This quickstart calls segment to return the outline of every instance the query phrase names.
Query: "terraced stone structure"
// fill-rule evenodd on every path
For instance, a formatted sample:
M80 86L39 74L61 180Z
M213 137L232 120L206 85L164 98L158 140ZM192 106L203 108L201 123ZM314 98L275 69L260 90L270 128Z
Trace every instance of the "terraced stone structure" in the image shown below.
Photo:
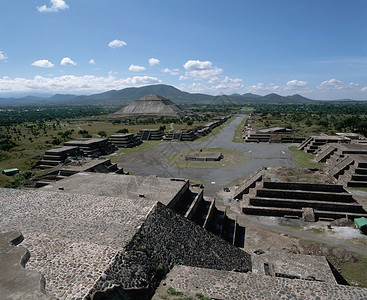
M256 130L247 127L244 131L243 136L245 142L253 142L257 143L261 142L278 143L302 143L305 138L298 136L297 137L293 134L291 130L283 127L277 127L267 128Z
M37 168L44 169L52 168L66 161L67 158L72 156L76 156L80 154L79 148L76 146L57 146L45 151L45 154L41 160L37 163Z
M98 157L102 155L104 155L112 153L117 150L115 146L111 144L108 139L98 138L81 138L79 139L72 140L70 141L64 142L64 146L71 146L78 147L83 156L90 157Z
M142 129L144 130L140 130L137 134L137 137L138 139L143 141L154 140L162 140L164 135L164 134L161 130L157 129Z
M132 148L141 144L141 140L136 136L134 134L130 133L122 134L123 133L119 134L114 134L110 136L109 141L114 145L119 148Z
M178 141L192 141L198 138L203 137L209 134L215 128L221 125L229 119L229 116L219 118L215 119L211 122L203 126L198 126L192 129L185 129L173 131L166 133L165 134L163 138L165 140Z
M367 144L357 144L353 143L351 144L330 144L322 146L315 154L315 159L318 161L327 163L327 172L332 176L337 179L340 184L349 187L367 187Z
M125 107L114 113L109 115L109 118L137 117L164 117L183 118L187 116L193 116L195 115L192 111L188 110L183 107L176 104L170 100L161 96L157 95L147 95L131 103Z
M46 296L67 299L84 298L97 299L119 295L126 295L133 298L149 299L162 278L176 263L196 267L214 268L229 271L234 269L243 272L251 271L251 258L248 254L177 214L161 203L140 197L132 200L126 198L88 195L60 192L48 192L37 190L26 190L0 189L1 231L8 231L18 229L24 234L24 245L32 255L26 267L44 274Z
M308 138L298 146L298 149L304 151L308 153L313 153L317 151L320 147L326 144L335 143L346 143L346 144L350 143L350 139L347 138L342 136L336 136L338 135L332 136L324 134L323 134L319 136L311 136Z
M303 218L308 221L323 220L331 220L341 218L348 218L353 219L358 217L367 216L367 213L361 202L350 193L346 191L342 185L299 182L289 182L281 181L272 173L265 170L261 170L240 186L233 196L238 199L242 199L242 211L247 214Z

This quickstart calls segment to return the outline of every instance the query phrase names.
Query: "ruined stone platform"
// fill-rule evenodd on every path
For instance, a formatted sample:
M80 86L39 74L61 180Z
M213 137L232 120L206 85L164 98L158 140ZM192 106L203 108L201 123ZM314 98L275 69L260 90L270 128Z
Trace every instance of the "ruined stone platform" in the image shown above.
M131 199L144 199L152 201L159 201L166 205L179 198L189 187L189 181L185 180L173 179L154 176L145 176L125 175L109 173L102 174L98 173L93 173L83 172L71 176L62 180L53 183L41 188L41 190L48 191L53 191L91 195L113 197L121 197Z
M189 295L201 294L212 299L312 299L318 299L322 300L337 299L354 300L367 298L367 289L323 283L324 282L306 281L297 279L277 278L266 276L261 276L250 273L243 273L213 270L183 266L175 266L160 285L153 298L154 300L163 299L159 296L167 295L167 290L171 288Z
M27 190L0 189L0 199L1 231L21 230L24 237L23 246L27 248L32 255L27 265L27 269L37 271L44 275L46 282L46 291L48 295L59 298L70 299L83 297L94 284L108 266L118 250L122 249L131 239L155 204L155 202L143 199L136 199L132 200L113 197L100 197L88 195L57 193Z
M31 190L0 189L0 214L2 218L0 222L1 231L21 230L24 237L23 245L32 253L26 268L32 271L37 271L45 277L45 290L48 297L64 299L101 299L123 294L139 293L147 300L162 278L176 264L218 269L227 271L235 269L244 272L251 271L251 258L249 254L237 248L176 213L161 203L143 198L129 198L88 195L72 193Z

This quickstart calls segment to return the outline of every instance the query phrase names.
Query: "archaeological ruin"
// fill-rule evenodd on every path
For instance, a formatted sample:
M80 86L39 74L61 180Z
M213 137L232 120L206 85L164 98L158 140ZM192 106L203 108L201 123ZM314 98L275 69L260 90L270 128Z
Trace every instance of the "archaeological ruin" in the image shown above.
M147 95L131 103L125 107L114 113L109 115L109 118L135 117L167 117L182 118L188 116L194 116L194 113L176 104L170 100L161 96L157 95Z

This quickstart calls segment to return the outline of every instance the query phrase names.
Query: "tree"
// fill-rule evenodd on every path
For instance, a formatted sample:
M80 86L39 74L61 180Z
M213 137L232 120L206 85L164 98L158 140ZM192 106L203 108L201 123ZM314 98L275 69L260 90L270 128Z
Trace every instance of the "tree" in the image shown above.
M127 133L130 131L126 128L124 128L119 130L115 133Z
M107 133L104 131L98 131L98 135L100 135L102 137L107 137Z

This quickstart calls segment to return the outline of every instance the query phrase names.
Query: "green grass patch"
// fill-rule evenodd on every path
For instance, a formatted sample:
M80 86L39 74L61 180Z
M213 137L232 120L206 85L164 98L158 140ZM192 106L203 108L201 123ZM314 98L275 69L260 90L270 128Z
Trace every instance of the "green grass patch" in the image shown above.
M367 272L365 271L367 268L367 257L358 254L359 260L358 262L342 262L331 255L326 258L332 263L335 268L340 269L340 272L345 279L347 280L350 285L360 287L367 288Z
M219 148L209 148L201 150L204 152L221 152L224 157L219 161L195 161L185 160L185 156L191 153L199 151L198 149L195 149L170 155L165 158L165 161L169 166L177 168L192 168L213 169L229 167L235 165L246 163L252 159L249 155L239 151L233 149Z
M177 296L181 296L185 295L181 292L175 290L175 289L171 287L169 289L168 287L167 293L170 295Z
M321 228L312 228L308 229L305 231L317 234L324 234L325 232L325 230Z
M232 141L238 143L243 143L244 141L244 139L242 137L242 132L244 128L245 123L247 119L247 117L245 117L241 122L235 129L234 136Z
M239 110L242 112L249 112L254 110L254 108L252 107L244 107Z
M111 159L112 164L113 163L116 163L118 159L119 158L124 155L137 152L155 147L161 143L161 141L144 141L142 144L136 147L132 148L121 148L116 152L110 155L104 156L104 158Z
M200 142L204 141L213 136L219 133L220 130L235 119L234 115L233 117L230 118L224 123L222 125L215 128L211 131L211 133L205 136L195 140L194 143L196 142Z
M313 162L314 156L301 150L297 150L299 149L295 146L291 146L287 148L294 153L292 159L299 167L304 168L320 168L324 167L324 164L322 163Z

